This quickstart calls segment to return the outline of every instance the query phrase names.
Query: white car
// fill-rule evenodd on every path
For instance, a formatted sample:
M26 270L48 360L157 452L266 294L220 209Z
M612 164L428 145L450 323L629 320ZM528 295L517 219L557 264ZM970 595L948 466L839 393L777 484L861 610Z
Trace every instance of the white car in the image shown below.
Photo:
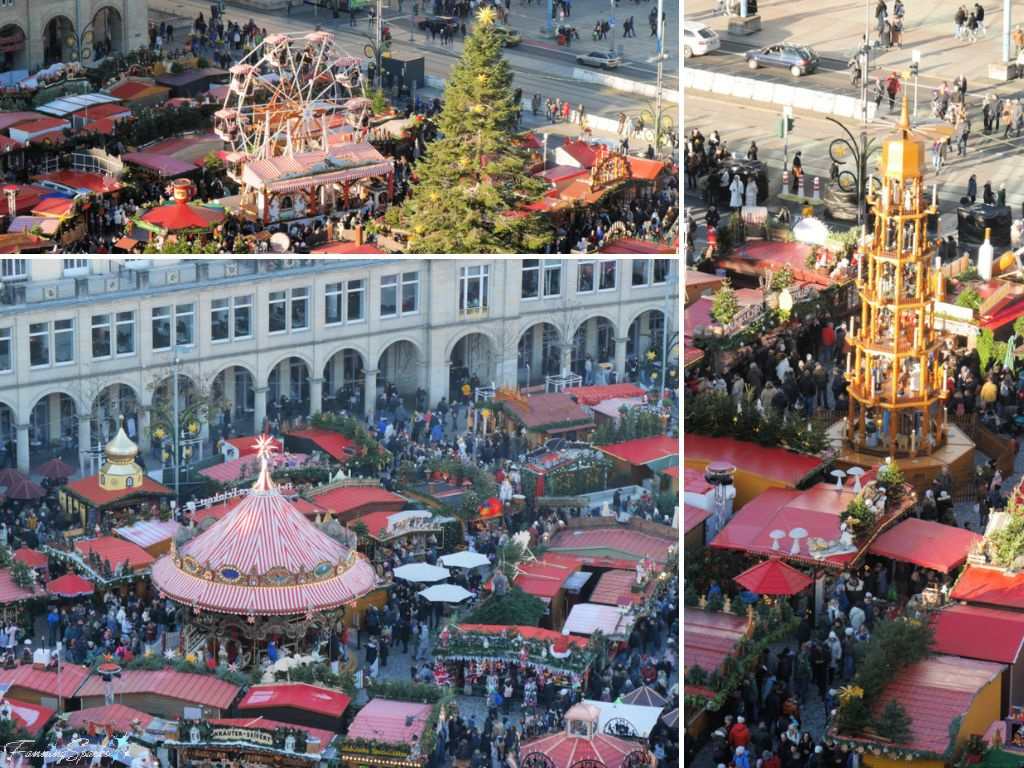
M704 55L719 48L721 44L718 34L708 26L699 22L684 21L683 28L683 50L685 59L695 56Z

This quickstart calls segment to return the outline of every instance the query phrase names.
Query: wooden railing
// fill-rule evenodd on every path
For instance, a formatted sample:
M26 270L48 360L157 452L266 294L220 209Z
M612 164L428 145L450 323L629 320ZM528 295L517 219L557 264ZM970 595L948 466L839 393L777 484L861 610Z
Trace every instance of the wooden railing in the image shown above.
M965 255L953 261L940 267L939 272L943 277L947 279L958 276L968 269L971 265L970 258Z
M1000 287L995 291L983 302L978 311L979 318L985 316L995 307L1007 297L1015 285L1008 281L1004 281Z

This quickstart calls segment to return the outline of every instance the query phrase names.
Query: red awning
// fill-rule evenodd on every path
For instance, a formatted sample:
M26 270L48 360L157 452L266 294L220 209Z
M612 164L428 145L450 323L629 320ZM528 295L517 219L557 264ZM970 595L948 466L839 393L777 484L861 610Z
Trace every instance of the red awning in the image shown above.
M148 223L159 227L167 231L175 231L193 229L205 229L224 220L226 213L223 209L179 202L154 207L142 216L142 220Z
M289 433L289 437L309 439L319 448L337 460L344 463L355 454L352 449L353 441L334 431L320 428L310 428L310 429L294 431Z
M49 582L46 587L47 591L51 594L63 597L73 597L89 595L93 594L94 590L93 584L84 578L75 574L67 574Z
M794 568L773 558L755 565L734 578L736 582L748 590L757 594L766 595L795 595L802 591L812 584L814 580Z
M771 448L723 437L711 437L703 435L686 434L686 461L702 462L725 461L742 471L794 487L823 464L820 458L798 453L780 448Z
M1024 614L1000 609L966 605L951 605L931 617L934 635L932 651L969 658L1012 664L1017 662L1024 647Z
M868 550L872 554L910 563L941 572L947 573L963 564L972 546L984 539L980 534L935 522L909 518L878 537Z
M21 561L25 563L32 568L42 568L48 566L48 556L44 553L26 547L22 547L14 551L13 555L14 559Z
M999 567L976 565L967 565L950 594L951 599L1024 611L1024 573L1008 573Z

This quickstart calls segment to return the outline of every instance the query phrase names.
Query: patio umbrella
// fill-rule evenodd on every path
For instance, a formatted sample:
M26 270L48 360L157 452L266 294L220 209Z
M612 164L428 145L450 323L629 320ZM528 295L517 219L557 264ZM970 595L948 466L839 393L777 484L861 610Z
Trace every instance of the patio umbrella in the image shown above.
M446 568L430 565L426 563L411 563L413 564L404 565L394 569L394 573L395 577L408 581L417 582L436 582L450 577L450 571Z
M54 479L62 479L71 477L77 469L57 456L37 468L37 472L45 478Z
M797 594L812 584L813 580L797 570L775 558L757 564L739 575L733 579L741 586L755 593L763 595L793 595Z
M678 727L679 711L678 707L677 707L661 717L661 722L671 729Z
M4 495L10 499L18 499L27 500L45 497L46 493L43 489L24 475L19 475L11 484L7 485Z
M666 698L649 686L642 686L620 698L624 704L657 707L663 707L669 702Z
M464 551L442 556L437 560L441 565L447 567L456 567L470 569L490 564L489 558L485 555L475 552Z
M84 578L75 574L67 574L49 582L46 587L47 591L53 595L63 597L75 597L89 595L93 594L94 590L93 584Z
M473 596L473 593L458 585L446 584L435 584L419 592L420 596L431 602L448 603L458 603Z
M8 466L7 468L0 469L0 487L5 487L10 485L22 478L27 478L27 476Z

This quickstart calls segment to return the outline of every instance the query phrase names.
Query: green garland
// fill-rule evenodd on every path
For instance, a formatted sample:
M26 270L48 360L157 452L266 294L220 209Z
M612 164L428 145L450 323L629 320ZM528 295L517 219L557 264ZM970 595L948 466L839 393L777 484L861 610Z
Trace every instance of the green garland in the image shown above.
M144 655L135 657L127 662L119 662L123 668L131 670L145 670L154 671L166 669L172 669L178 672L203 675L212 675L219 679L237 686L245 686L259 682L261 675L254 671L251 675L239 670L232 670L228 665L220 664L212 668L208 665L190 661L185 657L176 656L170 659L166 655L154 653L148 656ZM109 660L101 654L94 661L94 669Z
M434 647L433 654L435 658L456 658L520 660L520 651L525 645L527 652L527 663L580 674L588 669L603 646L600 637L597 642L591 641L581 648L575 644L570 644L568 657L560 659L551 656L548 642L519 636L514 627L510 626L505 633L497 633L466 631L454 628L445 648L439 638Z
M379 697L383 699L427 703L433 704L425 724L421 742L421 755L425 760L434 748L440 713L452 704L454 697L448 689L426 684L417 684L400 680L371 680L367 686L367 693L370 699ZM389 743L378 743L373 740L355 739L345 741L354 745L367 744L370 749L375 748L395 749L397 745ZM411 750L411 745L403 744L397 748Z

